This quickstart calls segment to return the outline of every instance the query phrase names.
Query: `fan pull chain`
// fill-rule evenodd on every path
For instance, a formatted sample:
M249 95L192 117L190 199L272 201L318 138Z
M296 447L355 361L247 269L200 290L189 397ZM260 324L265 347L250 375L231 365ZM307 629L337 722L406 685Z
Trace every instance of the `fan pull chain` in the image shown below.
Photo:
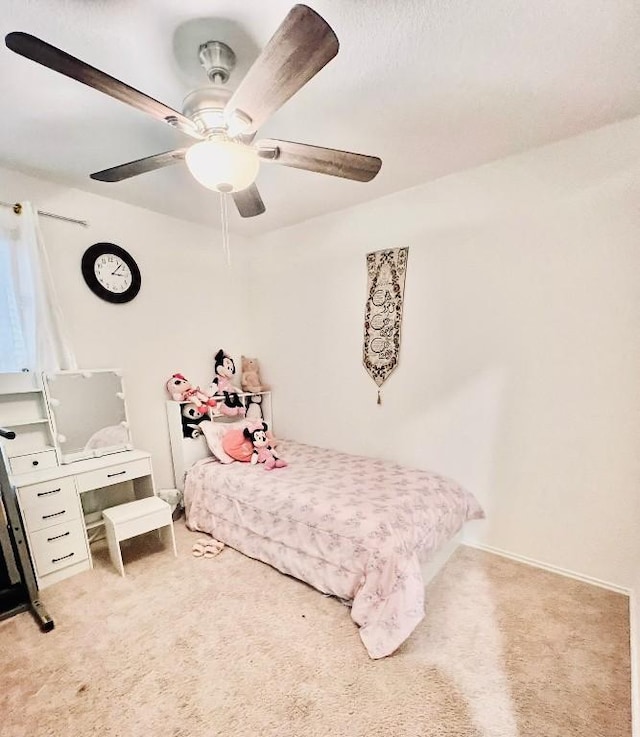
M377 404L380 405L381 405L381 391L382 390L378 389Z
M229 240L228 207L227 209L227 195L221 192L220 195L221 219L222 239L222 245L226 260L227 266L231 267L231 256Z

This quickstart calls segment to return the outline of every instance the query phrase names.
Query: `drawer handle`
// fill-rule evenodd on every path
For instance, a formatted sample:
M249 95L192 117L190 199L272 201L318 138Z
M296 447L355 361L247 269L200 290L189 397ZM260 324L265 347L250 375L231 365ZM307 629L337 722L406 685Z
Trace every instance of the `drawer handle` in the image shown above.
M127 473L126 469L119 472L107 474L107 478L111 478L117 476L119 476Z
M37 495L39 497L60 492L62 488L58 488L56 489L44 492L38 492Z
M66 532L46 539L49 542L65 537L70 535L70 531L66 531Z
M42 520L47 519L55 517L62 515L66 513L66 510L62 509L64 510L54 513L53 513L46 515L42 515Z
M33 460L32 463L33 466L37 466L39 465L39 461L37 460Z
M62 560L70 558L76 554L73 552L69 554L58 558L55 558L51 560L52 563L56 563L62 561Z

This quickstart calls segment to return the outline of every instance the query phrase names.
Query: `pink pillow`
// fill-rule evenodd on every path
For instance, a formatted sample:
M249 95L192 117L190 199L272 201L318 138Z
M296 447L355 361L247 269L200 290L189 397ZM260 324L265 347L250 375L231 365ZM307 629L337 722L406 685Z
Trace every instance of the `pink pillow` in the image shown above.
M245 462L249 462L253 451L253 446L250 440L245 437L243 433L243 429L233 429L226 432L222 438L222 447L225 453L236 461Z
M237 461L244 462L250 462L253 451L253 445L251 441L244 436L243 428L229 430L222 436L222 449L227 455ZM268 430L267 435L270 441L270 444L275 447L276 441L273 437L272 433ZM246 426L251 430L254 426L258 427L261 423L253 423L247 422Z

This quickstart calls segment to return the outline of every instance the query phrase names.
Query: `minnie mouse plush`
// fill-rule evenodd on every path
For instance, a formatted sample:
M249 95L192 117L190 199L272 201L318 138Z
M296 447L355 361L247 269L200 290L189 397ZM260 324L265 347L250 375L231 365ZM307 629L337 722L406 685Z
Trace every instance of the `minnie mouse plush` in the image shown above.
M250 460L251 464L263 463L266 470L271 470L275 468L282 468L288 466L287 462L278 457L277 453L269 443L269 439L267 436L268 425L263 422L261 426L256 429L252 430L245 428L243 432L244 436L252 442L254 450Z
M232 382L232 378L236 372L234 360L221 349L215 354L214 365L214 370L215 376L212 383L212 388L216 396L223 396L223 401L219 408L222 414L229 416L237 415L244 416L245 409L238 394L238 390Z

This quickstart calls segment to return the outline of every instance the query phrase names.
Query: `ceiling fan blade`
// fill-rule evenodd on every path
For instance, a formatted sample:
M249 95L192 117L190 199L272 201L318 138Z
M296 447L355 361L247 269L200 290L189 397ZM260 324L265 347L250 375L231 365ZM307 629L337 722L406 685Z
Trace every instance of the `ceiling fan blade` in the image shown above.
M34 36L23 32L11 32L5 38L5 44L12 51L57 72L82 83L148 114L195 138L202 139L201 135L193 122L177 111L115 78L99 70Z
M243 133L255 131L294 94L319 71L338 53L339 43L335 33L322 17L305 5L300 4L294 6L254 63L227 104L225 112L231 128Z
M148 172L169 166L184 160L187 149L185 148L161 153L97 172L90 175L92 179L104 182L116 182Z
M378 173L382 165L381 159L377 157L298 143L273 139L264 139L257 142L256 146L261 159L282 165L363 182L371 181Z
M256 185L254 183L246 189L232 193L232 197L239 212L243 218L253 217L261 214L265 212L265 206Z

